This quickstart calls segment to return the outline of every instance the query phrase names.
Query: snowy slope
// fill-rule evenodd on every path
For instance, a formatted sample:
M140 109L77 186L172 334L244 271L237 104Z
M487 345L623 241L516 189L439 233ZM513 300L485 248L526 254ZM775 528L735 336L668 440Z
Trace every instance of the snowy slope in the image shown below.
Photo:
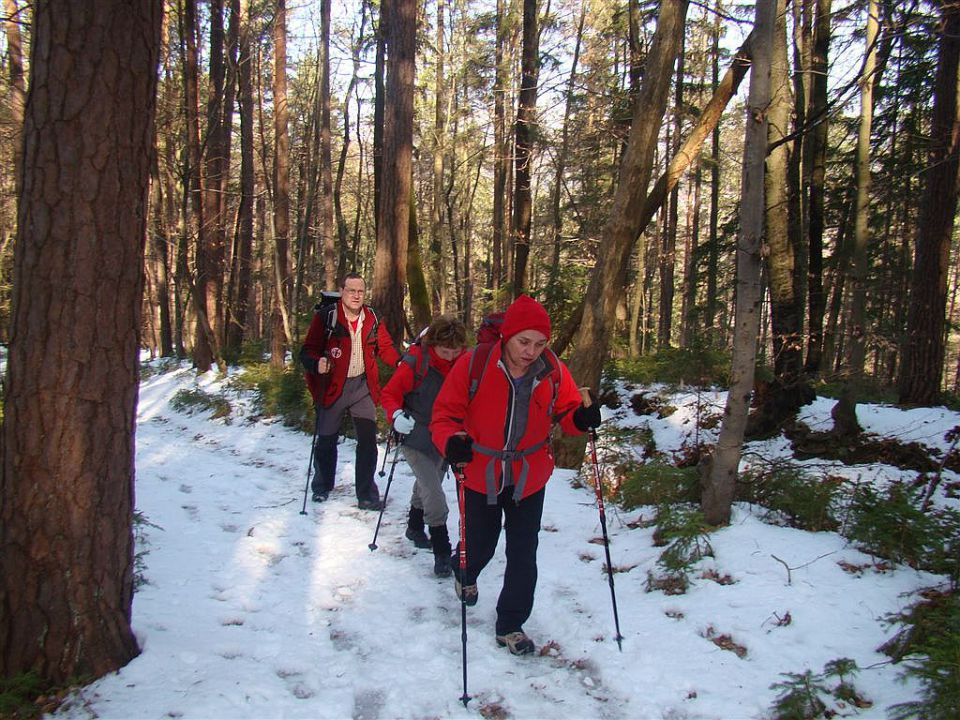
M242 397L230 422L172 411L169 401L178 390L198 386L214 392L223 384L214 374L197 376L186 368L148 378L142 382L137 440L137 507L150 524L142 526L146 583L134 598L134 627L144 652L125 668L88 686L56 713L62 718L457 718L763 718L776 694L769 686L787 672L820 671L829 660L849 656L862 668L854 683L875 705L842 713L863 718L884 718L887 706L917 697L919 686L895 682L898 672L876 648L893 632L877 620L913 601L915 591L939 580L908 569L851 574L837 564L868 565L871 560L833 533L811 533L763 524L745 507L737 507L732 525L710 536L716 557L701 564L731 578L731 585L699 578L683 596L644 592L661 550L651 543L652 528L629 527L653 516L650 507L628 513L606 507L623 648L618 650L597 509L591 487L576 487L571 471L557 471L548 486L539 556L540 568L536 607L525 629L547 654L517 659L496 646L493 635L496 597L503 573L502 547L479 581L480 603L467 611L468 707L462 705L460 606L449 581L433 577L431 556L402 537L412 478L402 458L397 465L375 551L369 550L379 514L357 510L352 484L353 443L341 443L338 484L329 501L301 512L310 438L274 423L250 420ZM868 413L878 428L904 424L932 437L958 420L954 414L936 411L936 428L882 407ZM689 425L679 414L656 428L659 448L678 446ZM457 536L456 495L448 478L451 536ZM743 657L710 641L724 634L746 651ZM829 405L808 412L829 417Z

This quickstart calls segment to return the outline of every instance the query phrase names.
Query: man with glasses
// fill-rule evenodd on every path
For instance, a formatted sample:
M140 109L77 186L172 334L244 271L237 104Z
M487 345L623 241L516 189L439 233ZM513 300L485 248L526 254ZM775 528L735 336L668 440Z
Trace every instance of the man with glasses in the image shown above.
M337 440L344 412L350 412L357 436L355 470L355 482L358 507L365 510L381 510L379 491L374 478L378 452L376 436L376 405L379 401L380 390L377 357L391 365L396 365L400 358L387 330L371 307L364 304L365 286L363 278L358 273L347 273L340 283L340 300L328 308L322 308L315 313L300 353L300 360L306 372L306 381L316 407L316 422L313 463L314 475L311 486L313 502L325 502L334 486L337 462Z

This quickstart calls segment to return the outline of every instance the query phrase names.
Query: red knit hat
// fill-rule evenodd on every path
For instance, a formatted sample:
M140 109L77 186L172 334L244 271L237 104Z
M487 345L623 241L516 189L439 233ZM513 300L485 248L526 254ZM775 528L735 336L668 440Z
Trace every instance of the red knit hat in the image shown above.
M526 294L520 296L507 308L501 328L501 337L505 342L513 336L525 330L533 330L541 332L548 340L551 335L551 324L550 319L545 309L540 303Z

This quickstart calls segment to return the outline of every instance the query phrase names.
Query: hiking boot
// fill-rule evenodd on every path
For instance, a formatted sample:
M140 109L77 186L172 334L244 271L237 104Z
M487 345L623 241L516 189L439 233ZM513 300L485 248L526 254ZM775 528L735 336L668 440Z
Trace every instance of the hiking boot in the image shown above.
M378 499L365 499L358 501L358 508L362 510L378 511L382 509L382 502Z
M329 494L327 491L314 491L312 495L312 502L319 503L325 502L328 498Z
M496 635L496 641L499 647L507 647L511 654L518 655L525 655L532 654L535 650L535 646L532 640L521 630L508 633L501 635Z
M430 526L430 539L435 558L434 571L435 575L439 577L448 577L452 574L451 557L452 550L446 525Z
M411 506L408 516L408 522L405 534L405 537L413 542L416 547L422 549L428 549L432 547L431 540L427 537L424 528L423 508L416 508Z
M460 581L455 579L455 593L458 599L460 599L468 606L473 606L477 604L478 600L478 588L476 584L461 586Z
M452 573L452 568L449 555L434 555L434 574L438 577L444 578L449 577Z

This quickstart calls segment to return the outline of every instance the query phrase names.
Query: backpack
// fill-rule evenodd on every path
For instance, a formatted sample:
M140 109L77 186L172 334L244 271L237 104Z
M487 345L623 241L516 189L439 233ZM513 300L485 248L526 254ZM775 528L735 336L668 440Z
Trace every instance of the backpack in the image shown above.
M314 307L314 314L323 316L323 325L326 330L326 334L325 341L328 341L336 329L338 322L338 304L341 298L340 292L322 291L320 300ZM378 332L379 318L376 312L370 306L365 306L364 310L372 315L374 320L370 335L374 335Z
M490 332L493 327L497 333L494 340L479 342L472 352L469 363L468 374L469 379L468 392L468 404L472 401L477 392L490 360L493 348L500 338L499 327L502 323L503 313L496 313L484 318L477 332L478 341L482 332ZM541 356L545 360L547 367L539 376L540 380L549 379L551 385L552 397L549 406L549 413L553 416L553 409L558 395L561 375L559 360L551 348L545 348ZM493 321L487 324L487 319L494 317ZM559 418L553 417L554 422ZM500 319L495 318L498 314Z
M426 332L426 328L423 329L405 352L400 360L410 365L413 371L414 379L410 392L416 389L423 381L429 370L429 353L422 344L422 339ZM415 346L421 347L421 352L419 358L415 358L409 353L409 349Z

